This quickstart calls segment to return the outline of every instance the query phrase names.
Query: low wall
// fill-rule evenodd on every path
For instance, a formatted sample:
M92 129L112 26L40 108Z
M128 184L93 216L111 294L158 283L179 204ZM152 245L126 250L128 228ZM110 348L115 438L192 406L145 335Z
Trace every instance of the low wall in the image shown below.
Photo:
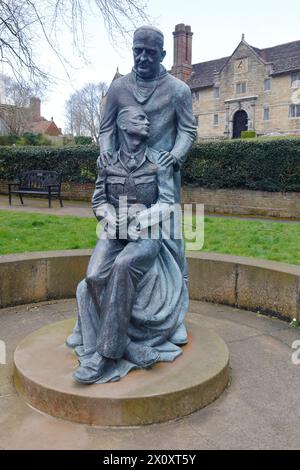
M296 318L300 321L300 267L287 264L249 258L207 253L196 253L188 252L187 256L189 267L189 290L191 299L225 304L251 310L270 313L291 319ZM0 257L0 308L52 299L67 298L74 297L77 284L84 277L91 250L68 250L14 255L5 255Z
M300 219L300 192L276 192L258 191L242 189L209 189L205 188L184 186L182 189L182 203L204 203L206 214L222 214L245 215L284 218L291 218Z
M203 203L205 206L205 214L225 214L259 216L300 219L300 193L296 192L275 192L259 191L236 189L209 189L205 188L184 186L182 189L182 203ZM63 199L70 200L75 200L90 201L94 190L94 183L66 183L62 183L62 193ZM0 179L0 194L8 194L8 182Z

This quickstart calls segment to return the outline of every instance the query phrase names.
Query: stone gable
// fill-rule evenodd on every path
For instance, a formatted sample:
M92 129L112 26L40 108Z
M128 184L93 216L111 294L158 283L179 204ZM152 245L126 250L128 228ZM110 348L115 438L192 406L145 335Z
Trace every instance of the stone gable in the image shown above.
M184 35L184 31L188 31L190 40L192 36L191 28L182 24L176 26L174 34L174 63L171 73L185 81L191 88L193 99L193 110L198 123L198 138L230 138L240 135L241 130L254 130L257 135L300 134L300 40L265 49L259 49L248 44L243 37L231 56L209 61L193 64L186 59L191 56L191 42L187 43L187 39ZM190 51L185 53L184 63L180 64L178 48L183 50L188 46ZM299 71L299 82L297 82L295 76Z

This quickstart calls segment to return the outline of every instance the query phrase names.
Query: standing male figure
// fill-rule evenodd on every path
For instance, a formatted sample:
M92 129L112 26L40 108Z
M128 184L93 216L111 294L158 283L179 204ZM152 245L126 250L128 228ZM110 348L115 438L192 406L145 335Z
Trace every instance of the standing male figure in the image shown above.
M160 163L167 166L172 165L177 173L177 198L176 202L180 202L180 174L179 169L196 137L196 130L195 121L192 111L192 101L190 88L183 82L169 74L161 64L166 54L163 48L164 40L163 33L155 27L149 26L142 26L135 31L133 41L134 67L130 73L113 81L109 89L100 131L100 163L104 168L111 161L114 150L119 147L116 129L116 118L120 109L129 106L140 105L146 113L150 122L149 146L160 152Z
M116 120L119 110L128 106L140 105L147 115L150 123L150 131L148 145L160 153L159 163L166 166L174 165L174 179L175 203L180 203L181 197L181 182L180 167L185 160L186 156L196 137L195 119L192 112L192 100L190 88L182 81L169 74L161 64L166 54L164 50L164 34L158 29L149 25L138 28L135 32L133 39L133 47L134 67L130 73L113 81L109 89L100 131L100 149L99 166L105 167L113 161L113 153L119 146L116 124ZM184 243L182 239L174 239L171 234L169 247L185 277L187 277L187 267L184 252Z

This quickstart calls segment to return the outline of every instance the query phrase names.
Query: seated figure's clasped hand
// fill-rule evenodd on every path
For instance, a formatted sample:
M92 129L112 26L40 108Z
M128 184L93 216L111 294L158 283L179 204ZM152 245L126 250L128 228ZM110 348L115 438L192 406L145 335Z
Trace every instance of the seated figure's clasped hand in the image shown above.
M134 217L128 219L128 236L130 241L137 241L141 238L141 234L140 225L136 217Z
M127 213L118 214L115 226L117 232L118 232L119 237L117 238L122 238L123 235L127 240L132 241L137 241L140 237L140 231L138 226L138 222L135 216L131 217L126 214Z
M123 238L132 241L136 241L141 237L141 233L140 226L139 222L135 216L130 216L126 213L117 214L109 205L103 205L96 210L96 215L98 219L106 229L109 238L115 239L116 238L122 238L119 234L123 235Z

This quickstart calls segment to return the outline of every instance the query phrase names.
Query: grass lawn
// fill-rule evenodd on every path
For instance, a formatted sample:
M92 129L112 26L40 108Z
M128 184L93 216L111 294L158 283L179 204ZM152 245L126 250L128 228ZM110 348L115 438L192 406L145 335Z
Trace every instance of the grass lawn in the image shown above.
M252 221L236 219L212 218L205 218L205 239L203 251L260 258L300 265L300 223L292 223Z
M9 211L0 211L0 254L55 250L89 248L94 246L97 239L95 230L97 221L92 218L82 218L74 216L51 216L33 213L24 213Z
M300 223L285 223L252 221L236 219L214 218L205 218L205 241L203 251L254 257L296 264L300 264ZM96 219L67 216L50 216L40 214L0 211L0 254L67 249L90 248L94 247L96 240Z

